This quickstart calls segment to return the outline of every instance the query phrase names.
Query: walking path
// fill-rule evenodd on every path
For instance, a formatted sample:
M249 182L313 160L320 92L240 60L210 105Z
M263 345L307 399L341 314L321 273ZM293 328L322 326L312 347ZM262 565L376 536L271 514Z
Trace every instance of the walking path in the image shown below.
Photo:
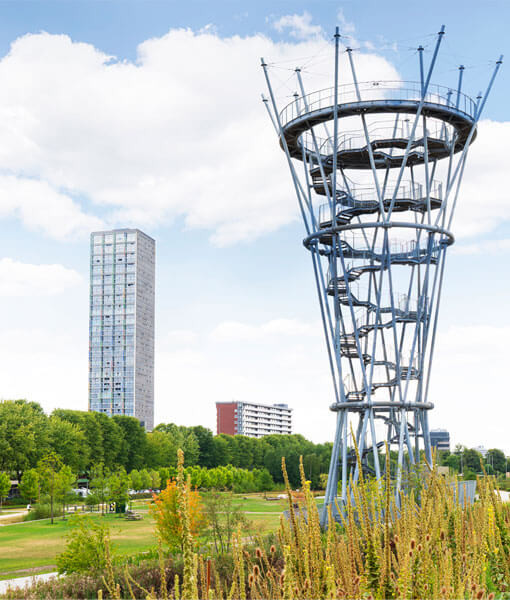
M5 593L10 586L11 589L22 588L27 585L31 585L38 581L45 581L54 578L59 574L56 572L52 572L50 573L42 574L16 578L7 580L0 581L0 594Z
M0 514L0 520L10 519L14 517L22 516L28 512L27 510L24 510L20 512L12 512Z

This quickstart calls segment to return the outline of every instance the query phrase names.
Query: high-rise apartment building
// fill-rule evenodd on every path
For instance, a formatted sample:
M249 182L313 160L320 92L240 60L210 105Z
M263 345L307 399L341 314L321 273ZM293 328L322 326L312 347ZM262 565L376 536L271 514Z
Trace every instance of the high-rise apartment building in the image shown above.
M119 229L91 233L89 356L89 410L101 412L110 415L127 415L136 417L149 432L154 426L154 314L155 292L155 241L138 229Z
M292 409L286 404L278 404L268 405L234 401L234 402L216 402L217 416L217 434L223 433L232 435L236 434L259 438L265 435L274 434L291 434Z

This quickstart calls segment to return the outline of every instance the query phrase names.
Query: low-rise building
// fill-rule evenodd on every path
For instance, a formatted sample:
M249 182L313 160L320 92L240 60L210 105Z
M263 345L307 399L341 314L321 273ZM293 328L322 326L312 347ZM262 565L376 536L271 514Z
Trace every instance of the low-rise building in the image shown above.
M217 434L242 435L259 438L271 434L292 434L292 409L286 404L277 404L269 405L246 402L233 401L233 402L216 402L217 416Z
M450 436L449 432L445 429L435 429L430 431L430 441L432 447L439 451L450 451Z

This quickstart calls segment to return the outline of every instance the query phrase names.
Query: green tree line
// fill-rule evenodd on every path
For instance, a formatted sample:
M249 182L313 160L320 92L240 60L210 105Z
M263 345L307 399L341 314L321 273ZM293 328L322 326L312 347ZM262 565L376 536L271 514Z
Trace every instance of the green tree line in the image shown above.
M110 416L100 413L56 408L51 415L46 415L39 404L22 400L0 401L0 472L5 472L20 480L25 471L35 468L44 457L53 452L74 474L91 478L93 466L101 464L108 472L159 471L163 469L176 469L177 448L184 451L185 467L199 467L205 469L230 466L248 471L266 469L276 484L282 483L281 458L285 456L290 483L294 487L299 487L299 457L303 456L304 472L314 488L320 487L322 474L328 472L332 443L316 444L299 435L269 435L259 439L242 436L216 435L203 426L184 427L173 424L161 424L148 434L135 418L126 416ZM451 453L438 453L438 463L471 476L479 472L481 455L473 449L458 447ZM503 474L510 463L501 450L490 449L484 463L487 471L496 474ZM199 488L210 486L195 483ZM142 488L153 488L158 486L146 485Z
M299 457L303 456L306 475L314 487L319 487L319 474L327 472L332 444L315 444L300 435L270 435L259 439L242 436L215 435L207 428L200 426L188 427L171 424L161 424L148 434L135 418L127 416L108 416L102 413L62 409L57 409L47 416L39 404L22 400L7 400L0 402L0 471L8 473L21 481L24 472L36 468L40 461L51 452L55 453L61 462L79 476L91 477L93 467L100 464L110 473L122 470L127 472L176 468L177 449L182 448L185 458L185 466L211 469L228 466L249 471L266 469L275 483L282 483L281 460L285 455L290 482L294 486L299 486Z

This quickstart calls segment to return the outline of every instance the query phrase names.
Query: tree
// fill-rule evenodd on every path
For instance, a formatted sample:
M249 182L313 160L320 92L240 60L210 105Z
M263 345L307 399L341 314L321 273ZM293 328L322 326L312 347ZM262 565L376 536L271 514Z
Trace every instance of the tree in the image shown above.
M486 463L491 464L495 472L500 473L505 473L507 464L507 461L505 455L501 450L497 449L491 449L487 451L486 459Z
M107 556L110 552L110 533L107 524L95 521L88 517L75 516L71 517L71 531L67 534L65 548L56 558L58 573L86 573L92 570L98 571L105 569Z
M199 454L197 464L203 467L210 468L216 466L213 461L214 461L213 451L214 447L214 439L211 430L201 426L195 426L191 428L198 442Z
M310 480L312 489L318 489L320 485L319 477L321 470L321 460L319 456L314 452L304 455L303 458L303 465L307 479Z
M450 454L442 458L442 464L443 466L447 466L457 472L460 472L461 459L461 455L455 454Z
M93 492L101 506L101 514L104 515L104 505L107 500L108 492L108 484L110 473L108 469L104 467L102 462L93 467L91 471L89 487Z
M57 474L62 465L60 457L54 452L50 452L42 459L38 462L38 470L44 491L50 496L50 508L51 524L54 524L54 502L57 489Z
M170 480L171 475L170 474L170 470L166 467L161 467L158 472L159 472L160 478L160 487L166 487L166 485L169 478Z
M231 462L231 457L228 439L233 436L228 436L224 434L220 434L213 438L213 447L211 461L214 466L226 465Z
M35 467L37 463L48 450L48 419L38 404L21 400L11 400L9 401L0 401L0 470L15 472L19 482L24 471L29 468Z
M184 453L185 459L185 466L190 466L198 464L199 452L199 446L197 438L190 427L179 426L172 423L168 424L160 424L154 429L153 434L164 433L172 444L171 450L166 450L171 453L165 461L166 462L151 466L176 466L176 461L177 449L181 449ZM156 438L153 435L153 440Z
M147 461L147 466L154 468L176 464L176 457L179 439L178 439L165 431L157 429L147 435L147 449L146 453Z
M115 503L117 508L122 513L129 500L129 478L123 467L121 469L111 474L108 480L108 500Z
M86 437L83 431L78 425L60 418L53 414L49 419L49 443L51 447L61 458L63 463L69 466L74 472L79 473L84 471L88 464L89 460L89 450Z
M150 474L147 469L142 469L140 472L141 485L141 489L146 490L150 488L151 488L152 480Z
M8 495L11 488L11 483L10 478L8 474L4 472L0 472L0 513L2 510L2 505L3 501Z
M466 467L475 473L481 472L481 467L482 455L474 449L465 449L462 455L464 470Z
M274 482L268 470L266 468L259 470L254 470L255 486L258 491L270 491L274 489Z
M39 476L38 472L34 469L29 469L24 472L20 482L19 487L20 493L22 498L30 504L32 504L34 500L38 498L39 494Z
M96 416L96 412L81 411L66 409L56 409L51 415L73 424L82 430L86 440L86 444L84 444L83 450L88 457L91 464L97 464L104 461L104 454L102 430Z
M247 525L247 520L245 515L240 506L235 504L232 492L221 493L216 491L212 491L204 495L204 512L209 525L208 531L212 539L215 550L217 554L223 554L229 552L234 533L240 528L245 529Z
M134 469L142 469L145 463L145 458L147 450L147 442L145 429L136 418L123 415L114 415L112 418L123 432L123 446L119 461L120 466L122 466L129 472Z
M76 477L72 471L71 467L67 465L63 465L57 475L56 484L56 498L62 503L62 518L65 519L65 513L66 505L69 499L72 488L76 480Z
M143 488L142 483L142 479L139 472L140 471L133 469L129 475L131 488L135 491L139 491Z
M161 486L161 478L159 472L155 470L151 470L150 472L151 482L151 488L154 490L159 490Z
M106 468L113 470L118 467L121 459L121 453L125 444L124 431L114 419L103 413L97 412L93 413L96 422L99 426L101 430L101 436L103 444L103 452L104 456L103 461Z

